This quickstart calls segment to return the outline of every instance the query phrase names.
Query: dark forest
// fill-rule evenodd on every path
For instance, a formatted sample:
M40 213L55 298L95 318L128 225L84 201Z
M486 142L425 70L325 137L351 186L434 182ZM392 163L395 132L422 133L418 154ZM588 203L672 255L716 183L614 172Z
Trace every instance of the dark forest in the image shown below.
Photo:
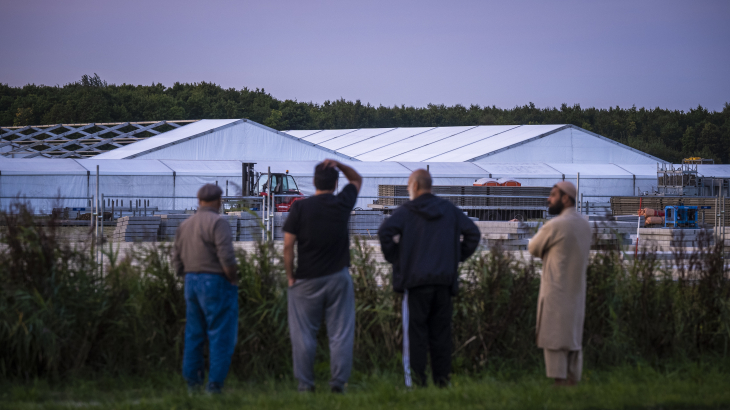
M714 159L716 163L730 163L730 103L726 103L721 111L710 111L701 106L686 111L657 108L617 107L602 109L563 104L559 107L539 108L530 103L512 108L499 108L494 106L429 104L425 107L393 106L374 106L357 101L335 100L319 104L278 99L261 89L225 89L213 83L175 83L171 88L160 84L145 85L109 84L96 75L83 75L81 80L61 86L30 85L15 87L0 83L0 126L40 125L66 123L114 122L166 120L247 118L279 130L393 127L529 124L573 124L666 160L679 163L683 158L695 156Z

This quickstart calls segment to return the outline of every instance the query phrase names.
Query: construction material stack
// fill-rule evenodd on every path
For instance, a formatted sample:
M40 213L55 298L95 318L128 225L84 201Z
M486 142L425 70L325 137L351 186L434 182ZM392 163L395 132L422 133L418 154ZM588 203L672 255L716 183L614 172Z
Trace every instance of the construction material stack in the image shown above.
M708 246L714 244L712 230L672 228L639 228L639 248L645 251L670 252L675 252L680 248L699 248Z
M636 234L636 224L624 222L609 222L599 221L597 222L591 222L591 228L593 236L593 241L591 249L595 250L609 248L621 248L629 246L633 243L630 235Z
M158 216L125 216L117 220L117 226L112 237L114 242L153 242L157 241L159 228L161 223L161 218Z
M491 221L477 221L475 223L479 229L482 236L482 246L489 248L499 247L501 250L510 251L514 251L527 250L527 246L530 238L534 235L539 227L543 223L537 222L513 222Z
M160 220L160 224L158 234L158 240L163 241L174 241L177 230L182 223L192 215L190 214L165 214L161 215L156 215Z

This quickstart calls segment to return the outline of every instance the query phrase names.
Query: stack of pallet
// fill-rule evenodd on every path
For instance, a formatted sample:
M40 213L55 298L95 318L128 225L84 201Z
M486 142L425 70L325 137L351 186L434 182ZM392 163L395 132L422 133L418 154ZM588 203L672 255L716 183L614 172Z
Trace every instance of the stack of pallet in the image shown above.
M117 226L112 237L114 242L153 242L157 241L158 232L160 225L162 219L158 216L125 216L117 220Z
M639 228L639 247L647 251L657 251L662 252L671 251L677 248L693 248L714 243L711 230L696 229L650 228Z
M478 227L482 236L482 245L489 248L498 246L500 249L509 251L518 250L526 250L530 238L535 234L541 223L537 222L512 222L490 221L477 221L475 223Z
M541 207L545 205L545 200L549 195L551 188L547 187L475 186L432 186L432 193L438 196L442 196L457 206L473 206L477 207L488 206L511 207ZM395 196L408 197L407 185L378 185L378 196L385 197L391 197ZM381 205L399 205L407 201L407 198L380 198L377 203ZM494 196L528 197L532 198L499 198ZM493 196L489 198L481 198L473 196L487 196Z
M183 222L191 216L191 214L164 214L155 216L160 218L160 224L158 234L158 240L163 241L174 241L177 230L181 223Z
M377 232L382 222L387 216L380 212L374 211L352 211L349 219L348 226L350 235L354 235L369 238L377 238Z

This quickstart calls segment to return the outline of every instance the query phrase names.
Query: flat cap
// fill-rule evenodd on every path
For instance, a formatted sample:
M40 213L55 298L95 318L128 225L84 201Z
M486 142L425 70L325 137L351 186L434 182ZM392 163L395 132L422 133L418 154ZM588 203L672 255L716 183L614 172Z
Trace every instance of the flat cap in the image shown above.
M570 197L574 200L576 199L576 189L575 185L571 182L567 181L562 181L558 183L554 186L556 187L562 191L562 192Z
M199 190L197 194L198 200L208 202L214 201L221 198L222 192L221 188L214 184L204 184Z

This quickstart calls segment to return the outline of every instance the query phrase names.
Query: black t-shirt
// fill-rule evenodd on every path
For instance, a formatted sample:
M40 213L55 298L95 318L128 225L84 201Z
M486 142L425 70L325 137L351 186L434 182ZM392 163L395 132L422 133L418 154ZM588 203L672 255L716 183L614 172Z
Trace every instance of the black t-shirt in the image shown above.
M328 194L316 195L293 203L282 230L297 236L298 265L294 275L295 279L309 279L333 274L350 265L348 221L357 198L357 188L352 184L348 184L338 195Z

